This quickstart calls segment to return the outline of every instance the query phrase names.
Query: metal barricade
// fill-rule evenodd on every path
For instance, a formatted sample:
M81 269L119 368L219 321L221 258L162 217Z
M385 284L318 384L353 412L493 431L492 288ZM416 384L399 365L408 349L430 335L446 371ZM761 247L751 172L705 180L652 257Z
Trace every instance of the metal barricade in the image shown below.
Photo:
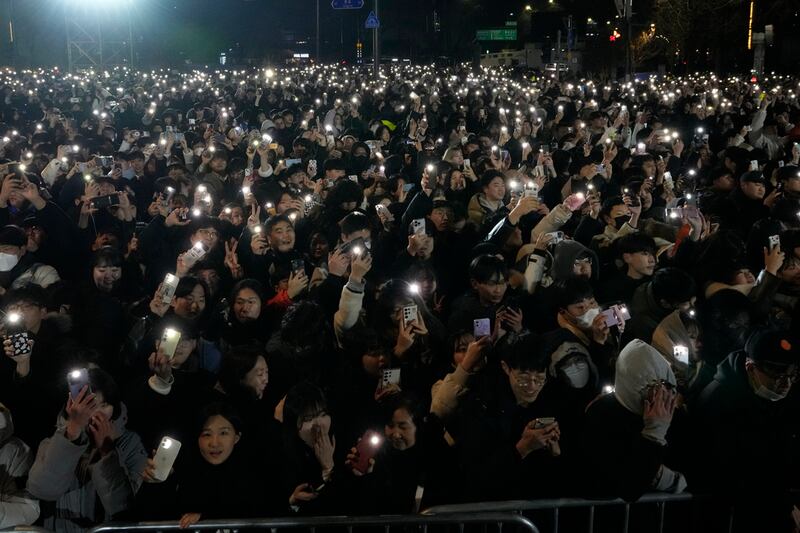
M187 531L229 530L256 529L268 530L272 533L278 533L282 530L306 529L311 533L318 533L318 530L328 528L354 533L357 528L383 528L383 533L391 533L393 529L400 528L406 533L413 526L420 533L428 533L429 526L456 526L458 533L464 533L466 526L485 526L482 531L502 533L504 529L520 533L539 533L537 527L528 519L518 514L491 512L472 512L470 513L452 513L431 515L355 516L260 519L202 520L191 526ZM180 529L178 521L165 522L113 523L101 525L90 530L89 533L103 533L127 531L171 531Z
M0 533L51 533L49 529L46 529L42 527L32 526L18 526L14 527L6 528L4 529L0 529Z
M424 510L422 514L429 516L446 515L452 513L485 512L508 512L521 514L530 518L544 531L559 533L562 521L562 510L573 509L581 509L586 511L585 528L580 531L595 533L597 519L596 508L621 507L621 522L618 528L603 528L604 531L611 530L627 533L631 530L631 514L632 508L654 505L657 515L657 527L646 531L664 533L667 506L682 503L700 503L711 499L703 496L696 496L688 493L678 494L652 493L643 495L638 501L632 503L621 499L595 500L572 498L529 500L518 500L435 506ZM548 529L544 528L540 513L535 519L529 516L538 512L549 512ZM731 508L726 517L726 529L730 532L733 527L733 513ZM579 531L573 528L570 532Z

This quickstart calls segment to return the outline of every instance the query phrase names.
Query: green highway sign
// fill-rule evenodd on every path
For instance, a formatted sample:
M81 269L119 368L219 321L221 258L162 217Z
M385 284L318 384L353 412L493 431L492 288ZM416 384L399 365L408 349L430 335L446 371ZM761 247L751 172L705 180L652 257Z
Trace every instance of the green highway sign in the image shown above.
M480 41L513 41L517 40L517 28L501 28L499 29L477 30L476 33L476 39Z

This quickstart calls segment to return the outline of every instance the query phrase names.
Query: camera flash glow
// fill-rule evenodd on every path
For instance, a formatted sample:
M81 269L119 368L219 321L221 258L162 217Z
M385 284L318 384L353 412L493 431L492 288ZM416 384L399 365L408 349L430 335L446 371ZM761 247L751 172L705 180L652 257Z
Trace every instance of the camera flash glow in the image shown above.
M360 255L362 251L362 249L360 246L356 246L352 248L355 255Z
M69 375L73 379L79 379L81 376L81 371L79 370L72 370Z
M19 322L21 318L20 314L18 313L12 312L7 315L8 322L14 324Z
M615 389L612 385L605 385L602 390L604 394L609 394L614 393Z
M193 216L196 217L202 216L201 215L202 213L200 209L198 208L194 208L192 211ZM195 248L200 248L200 246L197 246L201 243L197 243L195 246Z
M173 444L172 440L168 438L164 438L162 442L162 448L167 449L171 448L172 444Z
M251 192L251 188L248 186L243 186L241 189L242 193L245 195L249 195Z
M380 444L381 440L379 436L375 435L373 435L370 439L370 444L374 445L372 446L377 446Z
M207 187L206 186L201 184L197 187L197 191L200 192L205 193L207 189Z
M290 213L288 216L289 219L293 222L295 221L297 217L297 213Z
M232 213L232 209L230 207L226 207L224 210L225 214L230 214Z
M409 292L413 294L419 294L420 288L418 283L414 282L409 284Z
M166 337L170 339L175 337L178 333L175 329L170 328L166 328L164 333Z
M311 195L307 195L304 197L304 201L307 203L310 203L312 201L312 197Z

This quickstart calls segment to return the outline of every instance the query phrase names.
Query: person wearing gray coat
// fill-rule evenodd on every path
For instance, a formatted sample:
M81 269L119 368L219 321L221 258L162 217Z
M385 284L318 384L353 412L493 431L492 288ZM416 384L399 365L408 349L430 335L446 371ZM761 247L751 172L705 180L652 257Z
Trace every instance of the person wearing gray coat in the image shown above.
M127 417L125 406L119 401L119 391L111 376L99 369L90 369L89 374L89 385L82 387L75 398L70 394L65 411L59 416L55 433L40 444L36 459L30 471L27 488L30 494L42 501L43 526L50 530L62 532L81 532L99 523L110 520L129 508L142 481L142 473L146 465L147 455L138 435L125 428Z
M39 503L21 488L32 462L32 454L30 448L21 440L14 436L14 426L10 411L0 402L0 530L17 526L33 524L39 515Z

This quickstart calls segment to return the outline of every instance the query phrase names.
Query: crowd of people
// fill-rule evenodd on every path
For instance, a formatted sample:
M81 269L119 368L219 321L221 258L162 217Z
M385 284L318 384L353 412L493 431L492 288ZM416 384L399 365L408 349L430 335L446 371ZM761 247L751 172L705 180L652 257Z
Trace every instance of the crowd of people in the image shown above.
M54 531L80 531L110 520L176 520L185 528L205 518L412 513L431 505L495 500L570 497L637 499L648 492L710 494L707 532L722 526L733 504L738 531L788 532L799 526L796 489L800 486L800 373L800 85L796 78L662 77L623 83L496 68L479 71L419 65L385 68L378 79L355 67L317 67L237 71L0 71L0 173L0 285L4 355L0 361L0 528L33 523Z

